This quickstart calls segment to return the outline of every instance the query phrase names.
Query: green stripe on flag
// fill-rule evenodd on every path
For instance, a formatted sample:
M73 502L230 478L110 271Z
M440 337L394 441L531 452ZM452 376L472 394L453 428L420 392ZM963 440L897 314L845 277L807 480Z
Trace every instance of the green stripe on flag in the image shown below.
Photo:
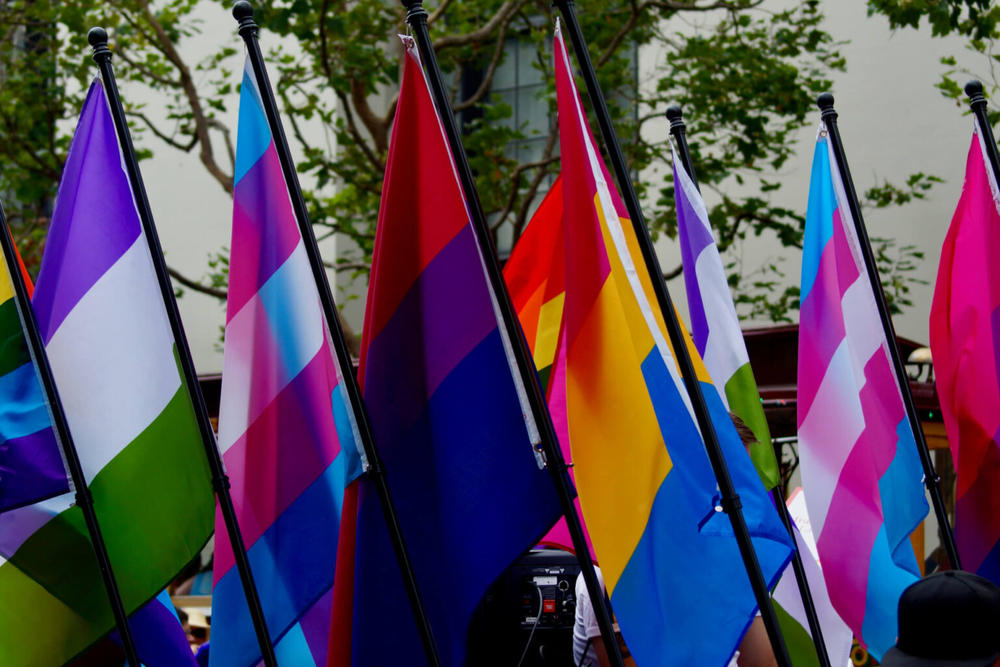
M819 662L816 651L815 645L808 631L776 602L772 599L780 627L792 664L796 667L819 667Z
M780 474L763 408L760 401L759 392L749 362L738 368L726 383L724 389L730 411L739 416L755 435L758 441L749 447L750 456L767 490L771 490L780 483Z
M17 310L15 299L11 298L0 304L0 377L15 370L31 360L21 323Z
M214 499L199 429L187 389L182 385L160 415L134 440L97 474L90 485L103 535L125 606L130 613L151 599L201 550L214 528ZM113 619L79 507L73 507L53 519L33 534L0 569L0 623L8 637L23 637L24 641L0 642L0 664L37 665L59 664L73 657L113 627Z

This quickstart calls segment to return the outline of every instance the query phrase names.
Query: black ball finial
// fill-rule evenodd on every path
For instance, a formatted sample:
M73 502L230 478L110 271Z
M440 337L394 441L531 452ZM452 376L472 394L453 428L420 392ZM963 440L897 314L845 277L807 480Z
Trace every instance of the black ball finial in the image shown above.
M982 97L984 88L982 82L976 79L973 79L966 83L964 88L965 92L970 99L974 99L978 97Z
M109 37L107 31L102 27L93 27L88 32L88 41L93 48L96 49L102 46L107 46Z
M234 4L232 10L232 14L237 21L242 22L247 19L253 19L254 13L254 9L250 2L244 0L240 0Z
M681 106L675 104L668 107L664 115L672 122L682 120L682 110Z
M102 27L93 27L88 32L88 41L93 49L93 57L96 62L100 62L105 58L110 59L111 52L108 46L109 37L107 31Z
M834 104L834 96L828 92L824 92L818 96L817 101L818 106L821 111L825 111L833 108Z

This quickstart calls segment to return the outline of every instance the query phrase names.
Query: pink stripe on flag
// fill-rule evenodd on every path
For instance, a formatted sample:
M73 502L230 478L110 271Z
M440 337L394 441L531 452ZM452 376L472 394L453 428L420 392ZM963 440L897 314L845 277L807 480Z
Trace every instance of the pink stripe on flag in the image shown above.
M341 450L334 421L331 394L337 384L336 370L328 348L324 346L302 372L280 392L223 457L233 487L246 491L234 497L241 533L248 549L262 535L285 509L314 481L327 469ZM216 581L234 565L232 553L226 532L217 532L215 576Z
M799 327L814 334L800 341L798 372L798 389L799 415L809 411L833 355L846 336L842 300L848 289L859 277L859 271L853 260L838 209L834 212L833 235L823 250L813 288L801 306Z
M865 365L865 383L860 392L860 402L864 415L865 429L855 444L843 467L817 544L824 559L824 573L833 603L849 626L857 630L863 626L869 575L868 570L870 558L859 559L857 555L871 553L877 535L885 521L880 497L879 482L896 456L897 426L905 415L892 370L884 348L880 346L875 354Z

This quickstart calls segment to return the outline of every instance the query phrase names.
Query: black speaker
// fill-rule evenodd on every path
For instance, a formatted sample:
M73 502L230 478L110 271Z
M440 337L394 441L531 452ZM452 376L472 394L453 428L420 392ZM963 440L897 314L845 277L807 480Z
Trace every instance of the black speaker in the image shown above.
M576 605L575 584L580 569L575 555L559 549L537 549L524 554L491 585L476 611L470 629L468 648L468 664L477 667L515 667L523 654L522 666L570 667L574 665L572 651L572 633Z

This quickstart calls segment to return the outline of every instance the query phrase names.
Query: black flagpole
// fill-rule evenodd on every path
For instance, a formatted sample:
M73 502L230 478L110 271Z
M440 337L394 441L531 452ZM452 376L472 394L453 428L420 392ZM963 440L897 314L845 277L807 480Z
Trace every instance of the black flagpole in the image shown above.
M200 387L170 281L135 152L128 128L113 70L107 32L103 28L95 27L88 32L88 40L93 48L93 58L99 66L137 209L147 241L166 312L177 347L179 361L192 402L212 476L211 480L226 527L264 663L270 667L276 667L276 659L257 590L253 578L229 489L230 483L224 469L209 416Z
M782 485L780 482L772 491L772 496L782 522L796 546L792 556L792 566L808 622L809 628L821 667L832 667L807 578L784 496ZM674 138L677 148L678 159L695 186L701 192L695 175L686 137L686 126L683 120L681 107L675 105L668 108L665 114L670 122L670 132ZM780 445L773 444L775 455L780 460ZM675 188L679 186L675 182Z
M80 459L69 429L31 303L27 296L27 290L2 205L0 203L0 244L14 290L14 297L27 340L50 410L53 425L74 487L76 504L82 511L114 617L129 665L138 667L140 663L125 609L98 521L92 495L86 481Z
M496 257L496 253L464 148L454 118L427 27L427 13L420 0L401 0L407 11L407 21L411 28L425 69L433 98L447 136L470 213L479 248L485 264L489 281L499 304L505 332L511 344L521 382L525 388L533 417L538 426L541 440L539 447L544 455L557 492L591 601L601 630L601 636L612 664L621 667L624 663L614 631L609 601L598 580L590 553L574 503L575 489L570 479L538 380L533 360L525 345L516 313L511 303Z
M337 309L309 216L267 72L257 37L258 27L254 20L254 9L248 1L241 0L233 5L233 15L239 24L238 31L245 43L260 93L294 211L340 367L344 384L356 419L361 442L367 462L367 471L374 485L382 507L385 520L428 662L432 665L442 664L405 542L382 463L374 443L374 437L340 322Z
M871 285L893 367L924 471L924 481L931 498L937 520L941 530L945 549L953 569L962 569L953 533L940 491L940 479L933 466L921 424L918 417L907 375L899 350L896 336L862 215L861 208L848 166L837 124L838 113L833 109L834 97L829 92L819 95L817 101L843 183L865 267ZM982 105L985 110L985 98Z
M667 288L624 158L577 19L573 0L555 0L555 6L559 9L566 24L610 160L633 226L668 333L720 491L722 508L729 516L738 546L778 664L782 666L791 664L770 596L742 511L740 499L736 492L701 390L674 307Z

